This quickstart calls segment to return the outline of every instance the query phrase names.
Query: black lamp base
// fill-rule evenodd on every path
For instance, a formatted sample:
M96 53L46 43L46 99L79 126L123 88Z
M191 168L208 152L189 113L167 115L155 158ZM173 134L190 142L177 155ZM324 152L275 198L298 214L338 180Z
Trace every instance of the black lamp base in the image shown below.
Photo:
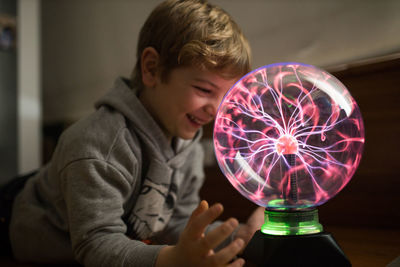
M308 267L312 266L335 267L347 267L352 265L332 236L328 232L323 232L315 234L301 235L276 236L262 233L261 231L257 231L244 251L243 256L248 266L267 267L281 267L285 266Z

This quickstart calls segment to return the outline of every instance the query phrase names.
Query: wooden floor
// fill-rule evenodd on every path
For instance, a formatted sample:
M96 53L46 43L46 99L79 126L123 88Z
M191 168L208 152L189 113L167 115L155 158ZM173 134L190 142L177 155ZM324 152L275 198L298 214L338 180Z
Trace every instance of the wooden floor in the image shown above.
M385 267L390 263L400 256L400 229L366 229L368 228L360 229L337 227L332 227L326 226L325 229L332 234L351 262L353 267ZM38 265L23 263L18 263L9 259L2 258L0 261L0 267L38 267L44 265Z

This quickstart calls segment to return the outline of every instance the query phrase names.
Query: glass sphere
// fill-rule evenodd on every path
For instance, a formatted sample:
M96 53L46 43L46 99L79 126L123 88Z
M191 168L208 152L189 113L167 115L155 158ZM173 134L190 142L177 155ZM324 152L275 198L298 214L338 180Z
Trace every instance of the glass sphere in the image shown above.
M291 62L293 63L279 63L258 68L241 78L226 94L218 110L214 127L214 147L219 166L232 185L244 196L258 205L271 209L301 209L321 205L337 194L349 182L360 162L364 144L364 126L361 114L358 106L344 85L332 75L314 66Z

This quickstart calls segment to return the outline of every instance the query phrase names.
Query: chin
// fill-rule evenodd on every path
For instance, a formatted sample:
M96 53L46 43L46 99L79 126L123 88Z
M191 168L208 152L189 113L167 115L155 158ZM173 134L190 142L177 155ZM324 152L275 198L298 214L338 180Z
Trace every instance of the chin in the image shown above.
M190 135L185 135L179 136L180 138L185 140L189 140L193 139L195 135L194 134L192 135L188 136Z
M188 132L179 134L179 137L185 140L189 140L194 138L197 132L197 131L195 132Z

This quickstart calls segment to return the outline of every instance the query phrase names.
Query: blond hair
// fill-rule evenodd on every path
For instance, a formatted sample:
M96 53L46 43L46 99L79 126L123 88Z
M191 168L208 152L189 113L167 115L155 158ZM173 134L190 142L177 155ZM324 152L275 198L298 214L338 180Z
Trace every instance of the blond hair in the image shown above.
M219 72L223 77L230 78L240 77L250 71L250 61L251 53L249 45L241 30L228 13L219 7L202 0L168 0L158 5L152 12L144 24L140 32L137 49L137 62L132 74L132 85L142 87L141 72L141 54L146 47L152 47L159 53L160 61L161 78L164 82L172 69L183 66L193 66Z

